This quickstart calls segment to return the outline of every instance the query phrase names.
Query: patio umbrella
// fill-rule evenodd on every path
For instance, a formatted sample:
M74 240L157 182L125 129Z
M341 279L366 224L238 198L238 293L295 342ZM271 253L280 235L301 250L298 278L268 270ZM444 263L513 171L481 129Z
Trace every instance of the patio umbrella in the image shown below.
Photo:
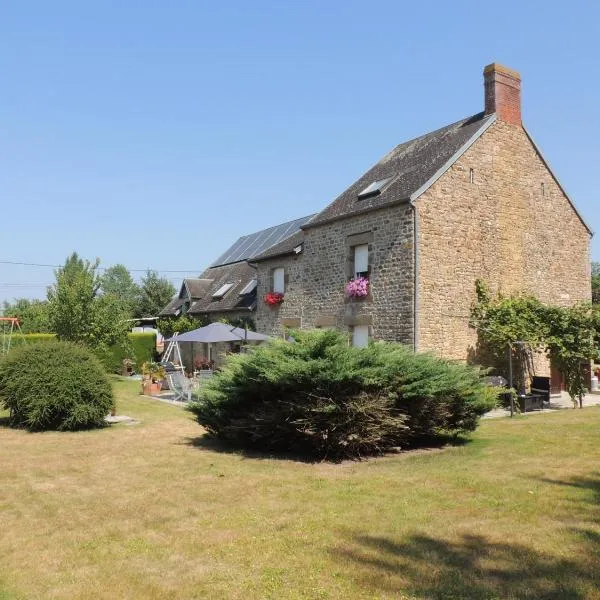
M244 340L253 341L264 341L270 338L266 335L246 330L223 323L212 323L204 327L170 338L164 341L191 342L216 343L221 342L244 341Z

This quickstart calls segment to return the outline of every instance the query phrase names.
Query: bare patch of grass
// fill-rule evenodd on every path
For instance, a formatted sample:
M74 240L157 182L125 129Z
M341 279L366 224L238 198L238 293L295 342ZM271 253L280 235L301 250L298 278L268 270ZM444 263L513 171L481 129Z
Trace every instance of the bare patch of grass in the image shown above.
M233 599L292 598L599 598L600 506L600 409L569 411L514 420L500 419L485 422L467 445L339 465L251 457L188 443L203 433L190 414L177 407L139 397L137 383L117 381L118 412L142 421L136 426L118 425L90 432L32 434L0 426L0 598L216 598Z

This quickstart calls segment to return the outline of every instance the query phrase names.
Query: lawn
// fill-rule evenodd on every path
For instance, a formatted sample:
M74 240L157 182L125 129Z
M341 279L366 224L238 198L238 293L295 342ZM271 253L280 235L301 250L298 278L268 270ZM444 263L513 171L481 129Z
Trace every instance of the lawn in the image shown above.
M309 463L230 453L205 441L201 427L183 409L139 397L134 382L117 381L118 412L141 420L137 425L122 424L93 432L29 434L0 425L0 599L60 598L203 599L435 598L456 599L554 598L559 599L600 598L600 407L484 422L468 444L338 465Z

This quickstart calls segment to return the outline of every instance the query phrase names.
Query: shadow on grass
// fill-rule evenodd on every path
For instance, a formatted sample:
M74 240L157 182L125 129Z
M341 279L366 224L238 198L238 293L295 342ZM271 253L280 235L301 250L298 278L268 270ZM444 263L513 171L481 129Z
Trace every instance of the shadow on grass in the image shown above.
M248 459L293 461L309 464L316 464L325 462L331 464L397 456L409 456L439 450L453 446L462 446L471 442L469 438L450 436L436 439L422 440L420 445L407 448L401 451L370 455L350 459L336 460L325 458L321 459L294 452L272 452L249 448L238 447L220 439L212 434L207 433L201 436L185 439L184 443L195 448L216 452L241 456Z
M350 541L351 549L336 550L337 557L355 564L365 574L359 579L362 585L392 594L413 593L417 598L486 600L491 599L520 598L551 600L581 600L589 598L600 582L600 578L594 570L579 563L576 556L572 558L561 558L536 551L524 545L492 542L484 537L466 535L452 541L416 535L400 543L385 537L357 536ZM598 540L595 534L588 543L597 544Z
M1 416L0 419L0 427L2 427L6 428L10 427L10 420L9 416Z
M600 557L600 533L597 528L600 521L600 473L591 476L562 481L543 479L546 483L570 487L591 492L567 500L564 518L568 522L576 511L582 522L588 522L591 527L571 527L569 545L576 544L576 550L567 556L558 547L556 554L534 550L534 543L527 545L495 541L481 535L462 535L450 540L426 535L414 535L399 541L386 537L355 535L331 553L341 561L351 566L361 587L391 594L408 593L423 599L512 599L577 600L600 597L600 569L594 567ZM562 516L548 515L549 519L560 520Z

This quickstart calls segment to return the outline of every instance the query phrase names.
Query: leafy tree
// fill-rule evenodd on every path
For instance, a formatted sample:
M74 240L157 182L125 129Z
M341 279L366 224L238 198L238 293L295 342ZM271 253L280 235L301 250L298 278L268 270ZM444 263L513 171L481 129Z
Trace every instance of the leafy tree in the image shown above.
M101 278L100 287L102 294L107 295L112 295L119 299L128 310L131 315L134 313L140 296L140 287L136 284L127 268L121 264L117 264L107 269Z
M600 304L600 262L592 262L592 302L595 304Z
M207 324L208 320L205 318L197 317L193 317L186 314L178 317L168 317L160 318L157 322L157 328L164 337L169 338L176 332L183 333L194 330Z
M126 347L128 343L127 339L129 307L121 298L113 294L99 295L101 280L97 273L98 259L93 263L82 259L74 252L66 261L64 266L55 271L56 282L48 291L49 318L51 330L56 333L59 340L63 340L81 343L93 349L98 356L102 358L108 353L111 346L118 345Z
M49 310L48 303L40 300L32 300L24 298L20 298L11 303L4 301L3 306L3 315L9 317L15 317L19 319L21 330L25 333L50 333Z
M93 305L100 286L100 279L97 273L99 259L92 263L79 257L76 252L66 259L65 265L55 271L56 283L48 289L49 318L52 331L56 333L59 339L89 344L91 336L91 322L93 318Z
M135 317L147 317L156 316L169 302L175 294L176 290L172 283L168 279L159 276L157 272L149 269L146 274L142 279L139 301L136 310Z
M586 388L582 363L600 357L598 350L600 346L600 312L594 309L588 304L580 304L569 308L555 307L547 307L545 313L548 326L548 335L546 341L547 349L556 362L565 380L567 390L575 406L578 400L581 409Z

